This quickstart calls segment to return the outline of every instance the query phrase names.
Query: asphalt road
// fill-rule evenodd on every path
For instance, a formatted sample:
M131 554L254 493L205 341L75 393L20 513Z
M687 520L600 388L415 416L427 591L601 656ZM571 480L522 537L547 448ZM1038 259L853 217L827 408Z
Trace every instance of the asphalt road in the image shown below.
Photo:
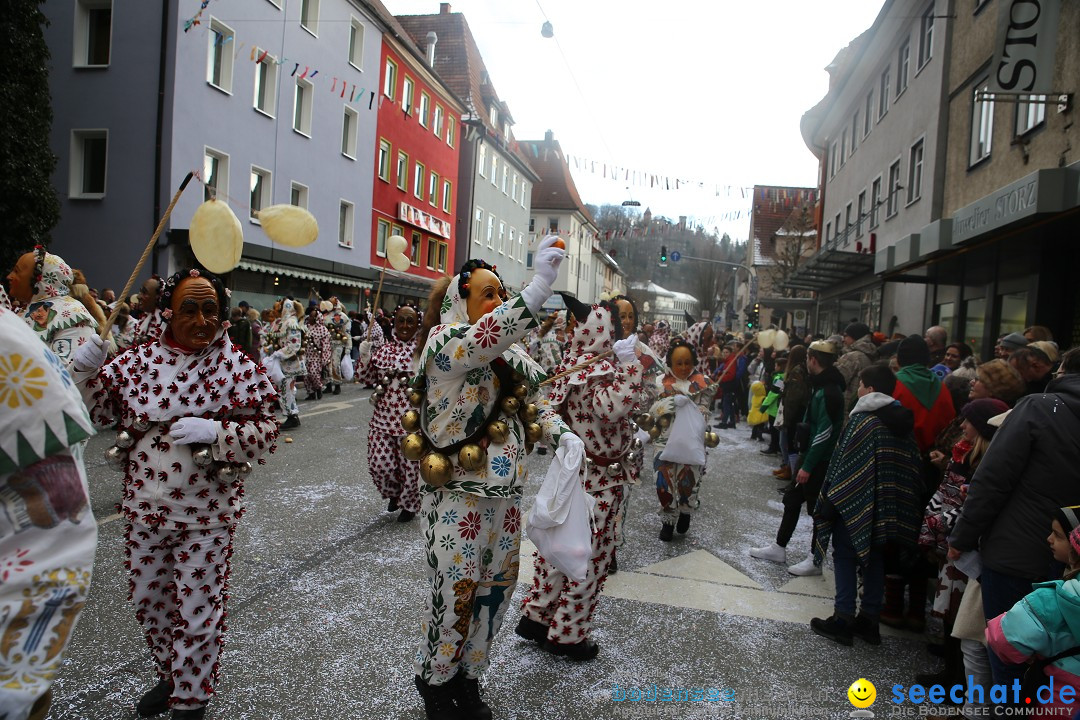
M878 685L877 717L894 714L887 689L895 683L911 684L914 672L936 668L921 636L889 633L880 647L840 647L809 632L809 617L831 615L831 578L793 578L782 566L748 557L748 549L772 540L779 520L773 459L760 454L746 427L721 431L721 445L711 452L699 510L686 537L662 544L655 492L646 484L634 489L628 518L629 540L619 554L620 573L610 578L596 615L599 658L580 665L547 655L513 634L525 582L531 582L530 544L523 540L522 578L492 653L494 661L482 683L497 718L589 720L608 718L842 718L852 711L846 688L862 676ZM366 391L351 384L340 395L301 405L303 423L247 481L247 512L236 533L223 677L207 717L237 720L425 717L413 684L412 657L419 639L419 614L425 589L420 522L397 523L372 485L366 469L366 432L371 413ZM56 684L51 719L134 718L134 702L155 681L151 661L127 598L122 558L122 523L115 514L121 479L101 459L113 433L92 438L87 453L93 507L100 527L92 590ZM619 700L632 689L652 689L715 689L727 702ZM523 510L529 507L551 456L533 456ZM793 562L801 560L809 546L809 520L804 518L791 545Z

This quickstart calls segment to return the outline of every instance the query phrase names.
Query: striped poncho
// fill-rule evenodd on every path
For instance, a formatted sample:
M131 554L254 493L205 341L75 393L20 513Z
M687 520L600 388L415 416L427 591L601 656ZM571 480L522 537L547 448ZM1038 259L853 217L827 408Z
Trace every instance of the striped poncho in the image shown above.
M865 564L872 549L893 541L915 545L923 514L920 498L921 457L911 430L910 414L886 396L874 394L891 402L870 412L861 409L863 397L850 416L829 466L815 513L814 563L821 565L829 545L834 522L842 522L847 529L860 564ZM897 434L889 416L907 412L906 432Z

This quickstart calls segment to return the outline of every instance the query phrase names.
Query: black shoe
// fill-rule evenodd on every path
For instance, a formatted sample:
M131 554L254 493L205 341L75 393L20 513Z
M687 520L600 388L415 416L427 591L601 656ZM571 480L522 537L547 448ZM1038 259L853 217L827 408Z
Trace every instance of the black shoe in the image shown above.
M459 717L470 720L491 720L493 716L491 709L483 700L480 692L480 688L478 679L467 677L462 670L451 682L457 686L455 698L459 713Z
M461 720L461 715L455 701L455 688L450 686L453 680L442 685L430 685L422 680L420 676L415 676L415 684L419 693L423 699L425 711L428 720Z
M399 504L398 506L397 498L390 498L387 508L387 512L393 512L399 509Z
M174 709L171 714L170 719L173 720L203 720L206 708L202 707L190 709Z
M611 557L611 559L607 573L609 575L613 575L618 572L618 568L617 559L613 550Z
M173 691L173 683L165 680L159 680L158 684L144 694L137 703L136 709L139 717L151 717L165 713L169 708L169 700Z
M300 426L300 423L298 415L291 415L287 417L285 422L281 424L280 429L285 430L292 429Z
M763 449L759 451L761 454L768 455L775 455L779 454L779 448L768 447L770 448Z
M862 640L869 644L877 646L881 644L881 638L878 619L860 612L850 626L850 631L853 636Z
M690 526L691 516L689 513L680 513L675 529L679 534L685 534Z
M670 542L673 537L674 525L671 525L664 523L659 534L659 539L666 542Z
M304 399L304 401L313 401L317 399L317 397L315 393L309 393Z
M335 384L333 388L332 394L335 395L339 395L341 391L341 387L339 384Z
M853 646L853 636L851 628L851 622L834 614L832 617L826 619L814 618L811 620L810 625L813 632L821 636L829 639L842 645L849 646Z
M557 656L564 657L569 660L576 662L582 662L594 659L599 654L599 647L597 643L590 639L574 644L562 644L546 641L542 647L543 650Z
M317 399L321 400L323 392L323 390L319 389L321 390L316 391L316 399Z
M402 523L409 522L415 517L416 513L409 511L405 509L402 509L397 519L397 522Z
M543 644L546 640L548 629L546 624L533 620L524 615L520 619L514 631L517 635L525 639L533 641L539 644Z

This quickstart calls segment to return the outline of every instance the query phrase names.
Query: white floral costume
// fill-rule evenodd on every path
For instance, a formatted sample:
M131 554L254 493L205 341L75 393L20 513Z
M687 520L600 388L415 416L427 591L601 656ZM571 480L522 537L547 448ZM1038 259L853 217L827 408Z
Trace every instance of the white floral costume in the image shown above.
M24 312L24 320L62 361L68 366L72 362L75 350L89 339L98 328L98 324L80 301L69 294L74 275L70 267L59 257L47 252L41 268L41 276L35 284L34 294Z

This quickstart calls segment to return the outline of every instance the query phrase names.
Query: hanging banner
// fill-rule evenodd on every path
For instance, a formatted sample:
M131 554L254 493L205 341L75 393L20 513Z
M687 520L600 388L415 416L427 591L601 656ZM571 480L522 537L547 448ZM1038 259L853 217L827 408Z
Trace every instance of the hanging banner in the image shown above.
M421 228L433 234L446 238L450 238L450 224L444 221L403 202L399 202L398 219L402 220L410 224Z
M1061 0L1003 0L997 4L998 26L988 87L988 93L1018 93L1044 95L1054 92L1052 84Z

